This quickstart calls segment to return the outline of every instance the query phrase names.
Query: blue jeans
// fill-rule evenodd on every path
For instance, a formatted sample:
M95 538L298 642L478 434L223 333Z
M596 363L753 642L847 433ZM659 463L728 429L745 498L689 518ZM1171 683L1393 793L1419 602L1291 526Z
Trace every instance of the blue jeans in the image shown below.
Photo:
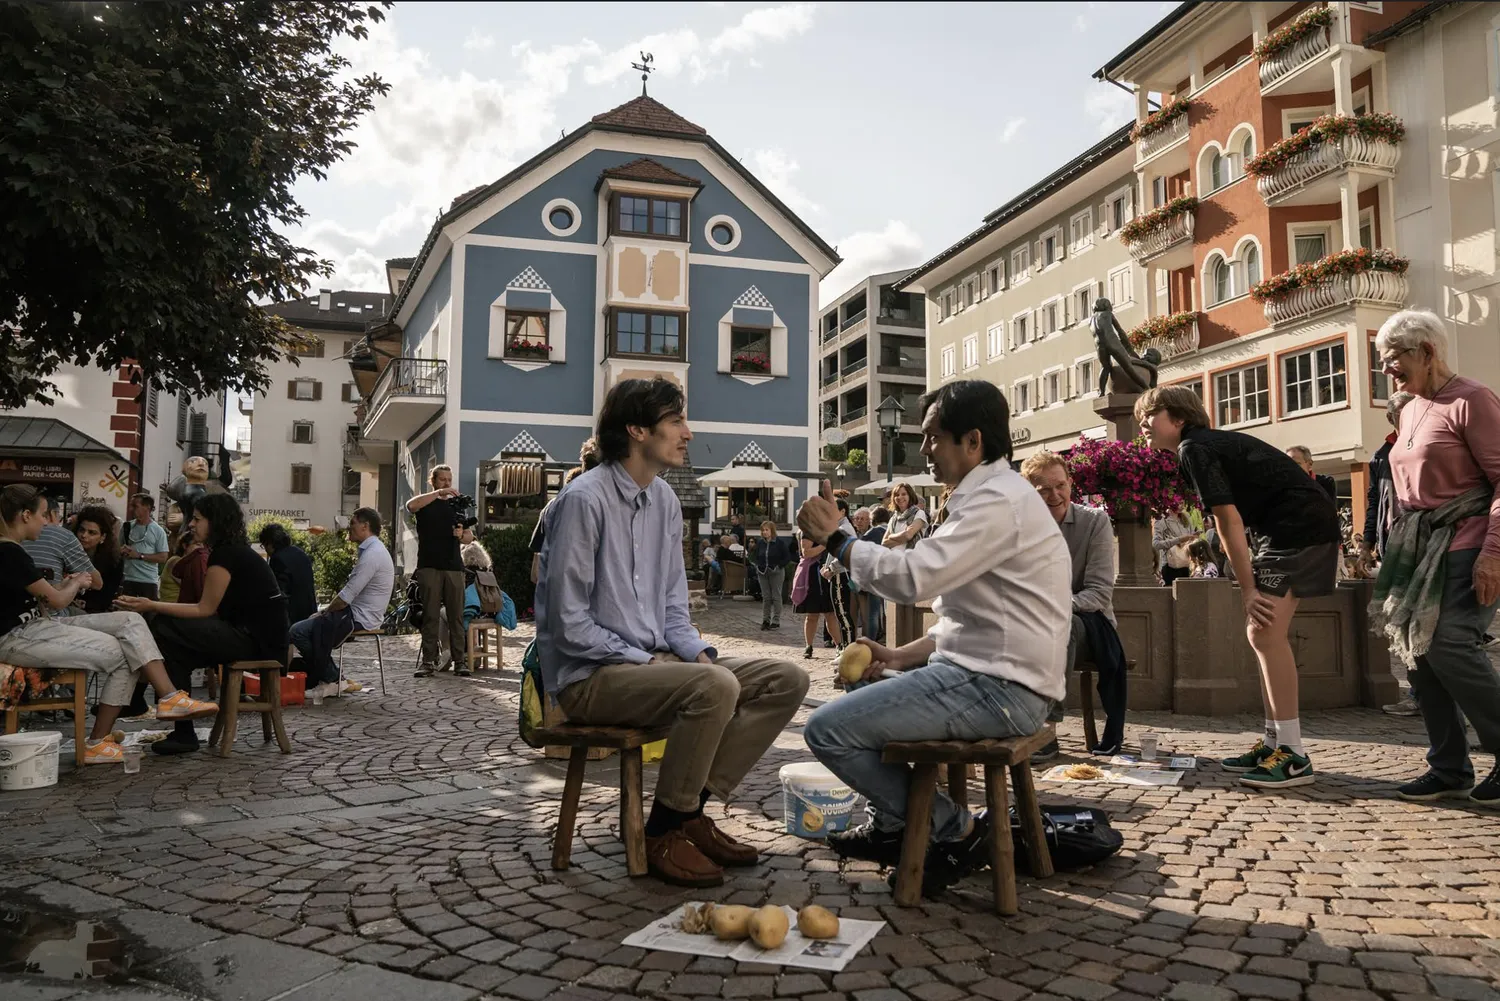
M1050 700L1008 680L972 672L935 654L925 666L851 691L814 711L805 728L804 739L815 757L858 793L867 796L876 827L889 832L904 827L911 766L881 762L883 745L895 741L1001 738L1033 734L1045 724ZM939 790L933 805L932 829L934 841L958 840L968 825L968 815Z
M308 684L323 684L338 680L339 672L333 660L333 652L352 632L355 627L352 610L345 608L335 612L327 612L307 618L291 626L288 640L297 650L307 664Z

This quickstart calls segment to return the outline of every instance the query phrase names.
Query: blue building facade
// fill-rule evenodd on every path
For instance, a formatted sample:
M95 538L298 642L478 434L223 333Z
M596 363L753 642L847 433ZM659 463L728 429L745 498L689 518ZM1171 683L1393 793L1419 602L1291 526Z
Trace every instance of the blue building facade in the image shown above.
M664 376L686 392L694 464L699 470L750 462L798 474L817 469L816 378L817 283L837 264L837 254L703 130L645 95L593 120L499 181L462 196L438 219L416 259L395 261L397 294L386 335L400 357L389 360L365 403L360 435L368 442L389 442L398 505L423 488L432 465L449 463L463 492L480 495L482 464L515 457L574 461L608 389L622 378Z

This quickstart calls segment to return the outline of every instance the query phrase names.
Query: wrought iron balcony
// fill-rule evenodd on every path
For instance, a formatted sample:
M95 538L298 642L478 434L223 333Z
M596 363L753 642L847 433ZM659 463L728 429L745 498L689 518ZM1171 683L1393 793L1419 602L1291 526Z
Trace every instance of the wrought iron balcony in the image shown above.
M442 360L403 357L392 359L380 375L371 394L367 415L361 426L361 438L390 441L403 441L446 405L447 363Z

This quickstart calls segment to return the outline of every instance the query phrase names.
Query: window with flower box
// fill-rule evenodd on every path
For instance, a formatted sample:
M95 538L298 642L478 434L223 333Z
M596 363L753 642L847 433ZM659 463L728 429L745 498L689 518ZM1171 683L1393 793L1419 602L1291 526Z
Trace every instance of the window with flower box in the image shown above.
M1342 341L1322 345L1307 351L1281 358L1283 407L1287 415L1341 405L1347 402L1347 380L1345 346Z
M762 327L734 326L730 332L731 351L730 370L731 374L758 375L771 375L771 329Z
M550 361L552 349L549 336L550 318L549 313L512 310L506 310L505 317L506 332L505 357L521 360Z
M1265 361L1249 366L1215 375L1216 427L1230 427L1270 418L1268 368Z

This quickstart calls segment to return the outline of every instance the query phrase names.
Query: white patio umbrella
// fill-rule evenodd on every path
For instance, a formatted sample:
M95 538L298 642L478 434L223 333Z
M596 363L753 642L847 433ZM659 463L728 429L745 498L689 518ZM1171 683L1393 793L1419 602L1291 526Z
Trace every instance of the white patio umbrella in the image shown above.
M929 473L922 473L911 475L899 475L889 482L883 478L874 480L855 488L851 492L857 494L880 494L897 482L902 482L917 490L941 490L943 485L939 482Z
M781 489L797 487L799 482L791 477L771 469L758 466L730 466L699 477L699 481L702 486L724 489L729 488L744 488L751 489L760 488Z

